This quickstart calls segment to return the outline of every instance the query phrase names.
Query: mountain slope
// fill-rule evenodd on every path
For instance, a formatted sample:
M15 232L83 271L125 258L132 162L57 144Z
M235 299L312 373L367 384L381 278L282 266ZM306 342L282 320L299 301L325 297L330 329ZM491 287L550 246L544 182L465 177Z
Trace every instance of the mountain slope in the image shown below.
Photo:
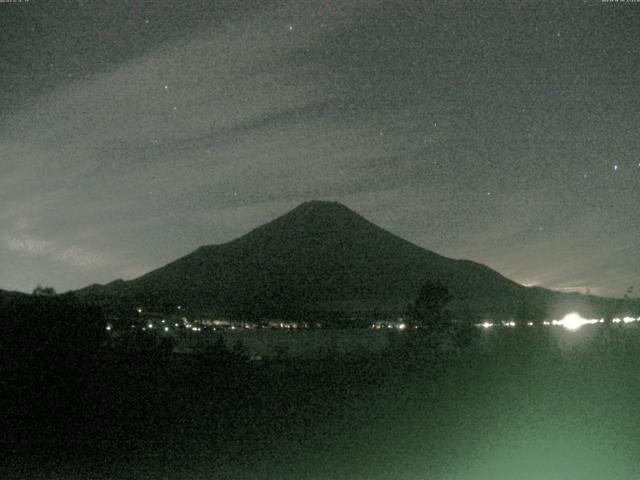
M149 308L167 310L176 305L186 305L190 310L214 314L257 317L278 317L297 316L311 312L339 312L344 315L356 312L399 312L414 298L420 286L427 280L439 281L449 288L455 298L452 308L460 315L479 317L507 318L531 315L532 309L547 308L562 295L542 289L528 289L479 264L465 260L453 260L414 245L378 227L338 202L306 202L286 214L226 244L201 247L190 254L134 280L113 282L104 286L94 285L76 293L94 301L144 305Z

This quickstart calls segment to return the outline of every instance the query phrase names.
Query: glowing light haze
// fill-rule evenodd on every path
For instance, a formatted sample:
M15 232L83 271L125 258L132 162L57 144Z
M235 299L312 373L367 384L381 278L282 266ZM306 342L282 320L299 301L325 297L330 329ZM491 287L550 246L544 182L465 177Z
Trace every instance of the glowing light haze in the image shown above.
M605 319L588 319L575 312L566 315L560 320L555 319L550 321L543 321L542 324L546 326L560 326L572 331L574 331L586 325L600 324L605 323ZM627 317L621 318L613 318L611 322L615 324L622 323L626 324L640 322L640 318ZM484 329L488 329L494 327L496 324L492 322L486 321L475 325ZM511 321L509 322L500 322L502 327L516 327L516 322ZM534 322L527 322L527 326L534 326Z
M555 325L559 325L569 330L576 330L580 328L585 325L600 323L600 320L594 319L587 319L582 317L576 313L568 314L560 320L554 320L552 323Z

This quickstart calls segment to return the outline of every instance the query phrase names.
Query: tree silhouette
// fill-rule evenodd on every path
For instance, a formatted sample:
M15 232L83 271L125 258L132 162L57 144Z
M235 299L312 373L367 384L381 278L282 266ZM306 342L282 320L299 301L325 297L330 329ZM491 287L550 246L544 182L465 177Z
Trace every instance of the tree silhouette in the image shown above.
M437 328L441 327L448 323L450 319L450 313L446 308L447 304L451 301L452 297L447 287L438 282L430 281L426 281L419 290L416 300L410 305L408 311L409 317L415 325L420 327Z
M54 288L50 286L43 287L42 285L38 284L34 289L32 293L34 295L47 296L51 296L56 295L56 292Z

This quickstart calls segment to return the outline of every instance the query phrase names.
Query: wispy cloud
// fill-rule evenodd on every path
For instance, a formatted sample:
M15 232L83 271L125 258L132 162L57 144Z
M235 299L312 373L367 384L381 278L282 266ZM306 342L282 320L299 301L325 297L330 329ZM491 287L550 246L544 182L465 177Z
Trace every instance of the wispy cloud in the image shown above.
M612 84L576 84L565 71L580 58L580 68L595 78L620 59L615 54L592 60L580 41L560 49L526 33L535 25L520 14L514 23L506 6L487 6L472 14L448 5L401 1L402 9L382 1L352 0L343 2L268 2L257 9L245 9L236 2L215 2L192 27L181 28L169 15L152 16L138 6L127 26L142 31L163 17L167 34L148 37L126 55L93 59L82 76L74 74L79 52L66 65L62 54L54 56L61 71L72 73L66 81L41 86L38 97L3 114L0 130L0 240L1 284L27 286L48 276L58 278L69 288L133 275L181 256L203 244L225 242L307 199L318 198L341 200L393 232L440 253L484 262L519 281L538 281L549 287L582 283L618 291L617 279L640 281L621 251L638 243L637 196L632 169L612 171L610 161L631 158L640 144L618 127L637 123L632 111L602 126L593 121L616 108L586 98L605 98L621 112L635 93L624 83L612 98ZM24 267L26 257L44 260L40 267ZM107 31L101 38L116 42L117 32ZM89 42L89 51L102 52L105 46ZM194 19L202 5L183 12ZM82 27L82 16L76 16L71 27ZM558 85L547 86L550 71Z
M13 237L8 236L3 238L5 245L10 251L31 256L42 256L77 267L88 270L95 270L103 268L112 263L116 259L110 258L103 253L78 245L70 245L64 246L58 245L54 242L40 238L27 236Z

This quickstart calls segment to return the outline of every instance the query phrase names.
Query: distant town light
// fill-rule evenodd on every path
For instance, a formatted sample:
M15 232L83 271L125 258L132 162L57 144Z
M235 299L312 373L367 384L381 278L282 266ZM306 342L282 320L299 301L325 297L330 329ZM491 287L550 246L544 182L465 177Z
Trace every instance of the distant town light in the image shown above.
M164 329L165 332L168 332L169 330L169 328L165 326Z
M149 323L148 326L149 329L153 329L154 327L152 323Z
M140 314L141 314L143 310L141 307L139 307L135 310Z
M577 313L573 312L573 313L568 314L560 320L553 320L552 325L559 325L569 330L576 330L587 324L594 324L600 322L596 319L587 319L583 317Z

